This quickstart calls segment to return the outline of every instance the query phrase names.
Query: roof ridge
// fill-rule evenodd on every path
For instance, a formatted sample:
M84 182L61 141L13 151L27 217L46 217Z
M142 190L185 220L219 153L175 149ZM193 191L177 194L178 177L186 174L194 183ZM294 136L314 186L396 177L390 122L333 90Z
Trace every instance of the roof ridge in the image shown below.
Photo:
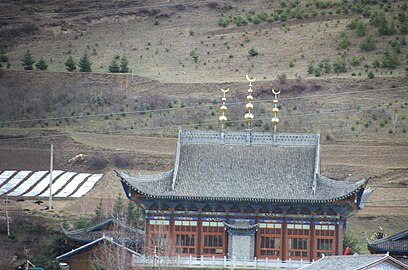
M384 238L372 240L367 237L366 238L367 241L370 245L377 244L389 241L394 241L398 240L403 237L407 235L408 235L408 230L405 230L403 231L390 236L388 236Z
M149 182L162 181L167 179L168 177L173 176L174 172L174 169L171 169L171 170L159 173L153 174L135 175L131 175L122 171L115 171L119 177L123 178L124 177L129 178L138 182Z

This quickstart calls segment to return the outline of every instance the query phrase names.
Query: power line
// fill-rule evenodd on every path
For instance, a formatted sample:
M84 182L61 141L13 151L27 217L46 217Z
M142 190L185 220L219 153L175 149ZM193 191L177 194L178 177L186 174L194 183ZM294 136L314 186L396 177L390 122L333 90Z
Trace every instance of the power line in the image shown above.
M284 116L285 120L287 118L309 116L323 115L336 114L348 113L357 112L362 112L375 109L383 109L375 107L376 108L365 107L367 108L363 108L348 110L339 110L321 111L317 113L301 113ZM212 121L210 122L206 122L190 124L180 124L164 126L160 127L161 126L151 127L146 127L135 129L130 130L141 131L157 130L174 129L180 127L189 127L218 124L218 121ZM36 136L27 137L9 138L0 139L0 142L5 141L11 141L20 140L53 138L67 136L67 134L57 134L59 135ZM121 130L106 131L102 134L108 134L121 133L125 130L121 129ZM234 123L245 122L245 119L239 119L237 120L233 120L227 121L230 123ZM266 120L270 120L270 118L258 118L254 121ZM324 125L329 125L325 124L319 123L319 126ZM397 106L391 106L389 108L399 107ZM94 131L89 131L93 133L99 133Z
M56 120L76 119L81 118L91 118L98 117L119 115L138 114L152 113L165 112L177 110L184 110L202 108L206 108L217 105L215 104L210 104L206 105L201 105L187 106L175 108L165 108L149 110L138 110L132 111L114 112L94 114L85 114L73 116L51 117L46 118L24 119L20 119L0 122L0 124L22 123L27 122L45 121ZM363 93L370 92L384 91L392 89L408 89L408 86L402 86L404 87L389 88L371 89L356 91L352 91L340 93L333 94L333 93L314 95L303 96L299 97L286 98L280 99L282 102L287 101L298 100L312 98L325 97L336 96L340 96ZM253 103L262 104L273 101L273 99L267 99L265 100L261 100L253 101ZM228 103L227 106L232 106L245 104L245 102L236 102L232 103ZM363 97L366 98L374 98L372 97Z

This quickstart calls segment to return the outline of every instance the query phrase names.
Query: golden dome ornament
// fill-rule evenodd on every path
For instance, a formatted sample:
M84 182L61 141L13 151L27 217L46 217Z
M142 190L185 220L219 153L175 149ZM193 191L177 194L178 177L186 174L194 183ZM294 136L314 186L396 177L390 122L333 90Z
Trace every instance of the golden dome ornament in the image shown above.
M249 83L248 95L246 96L248 102L245 107L248 112L246 113L244 117L248 127L246 128L249 130L251 130L251 124L254 119L254 115L251 113L253 110L254 106L252 103L252 102L254 98L252 95L253 92L252 87L252 82L253 82L257 79L253 77L252 78L248 75L246 75L246 78Z
M274 93L274 98L273 102L274 106L272 110L272 112L274 115L271 120L272 124L274 128L274 132L278 131L277 130L277 125L278 125L280 120L279 119L277 116L278 112L279 112L279 108L277 107L278 101L278 96L280 93L280 91L275 91L273 88L272 90L273 95Z
M222 91L223 95L222 100L221 98L222 104L220 107L220 112L221 110L222 114L219 118L219 122L221 123L221 129L224 130L224 126L226 123L228 119L227 118L225 115L226 111L227 111L226 100L226 94L229 90L229 88L225 90L221 88L220 90Z

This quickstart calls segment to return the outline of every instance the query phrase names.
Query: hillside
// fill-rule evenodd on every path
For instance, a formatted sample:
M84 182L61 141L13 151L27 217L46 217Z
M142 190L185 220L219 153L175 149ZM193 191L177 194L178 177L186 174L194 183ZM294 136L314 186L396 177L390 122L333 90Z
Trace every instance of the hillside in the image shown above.
M257 78L254 84L254 131L271 131L272 88L281 90L278 132L320 132L322 140L322 173L332 178L352 180L370 177L369 187L376 189L365 209L349 219L348 228L366 253L363 231L374 233L381 226L389 234L405 229L408 221L408 133L408 51L405 28L408 21L406 1L251 1L228 0L222 1L68 1L21 1L1 1L0 30L0 60L4 60L0 71L0 170L13 169L47 170L49 165L49 143L55 145L55 167L61 170L107 174L90 193L78 200L55 200L55 211L48 216L43 205L34 204L31 200L19 201L14 198L0 207L0 216L4 217L4 209L24 210L30 216L40 214L52 219L52 231L59 229L54 217L90 215L101 200L110 208L116 196L123 191L113 169L119 169L136 173L163 171L173 167L177 128L219 130L218 118L221 94L219 88L230 88L227 98L228 130L244 130L245 97L248 85L244 75L249 73ZM70 55L77 61L86 50L91 60L93 73L67 72L64 63ZM47 71L23 70L21 59L28 48L36 60L43 58L48 64ZM131 72L116 74L107 71L116 54L128 59ZM371 34L375 40L376 49L365 51L359 46ZM75 164L67 161L78 154L85 154L88 162ZM387 35L379 33L384 17L388 28ZM367 29L362 37L356 31L362 27ZM30 257L34 251L24 255L20 249L19 257ZM375 78L367 77L371 71Z
M43 58L49 65L48 71L65 71L64 61L71 55L77 62L85 50L91 59L93 72L106 72L115 55L126 56L132 73L166 82L218 82L241 81L242 75L248 73L255 74L259 80L274 80L278 74L284 73L291 78L299 77L366 77L371 70L377 76L406 76L408 19L406 1L308 1L257 1L248 6L246 1L169 1L122 1L114 2L100 1L96 4L85 1L44 1L19 1L3 1L0 6L5 12L0 18L0 33L4 38L1 45L5 46L11 69L22 70L21 60L24 53L29 49L36 60ZM371 34L375 45L362 50L360 46Z

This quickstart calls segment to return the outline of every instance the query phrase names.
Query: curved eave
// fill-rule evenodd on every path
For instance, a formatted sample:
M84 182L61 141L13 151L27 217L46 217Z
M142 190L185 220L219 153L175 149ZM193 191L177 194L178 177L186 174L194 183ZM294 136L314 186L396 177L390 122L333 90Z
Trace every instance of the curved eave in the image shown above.
M138 228L133 227L113 217L110 218L105 220L97 224L85 228L69 231L64 228L63 223L61 223L61 229L64 234L68 237L76 237L73 235L76 235L80 233L86 233L98 230L110 224L116 223L125 228L131 232L144 235L145 231Z
M186 196L164 195L157 195L148 193L134 186L121 176L121 181L127 185L131 189L136 192L149 198L160 199L164 199L175 200L180 199L189 200L212 201L233 201L256 202L263 202L286 203L326 203L333 202L345 199L355 194L365 187L368 181L368 179L361 180L359 186L352 191L340 196L329 199L323 199L319 200L311 199L276 199L254 198L247 198L225 197L219 197L197 196Z
M386 253L388 252L393 253L404 253L404 254L408 253L408 249L406 250L391 249L383 248L376 247L368 244L368 248L370 248L374 250L379 251Z
M103 235L101 232L101 235L97 236L93 238L84 238L78 237L71 235L66 235L66 237L74 241L84 243L89 243L98 239L104 236ZM143 238L145 237L143 235L140 240L125 239L124 242L127 243L137 244L142 243L144 242Z

